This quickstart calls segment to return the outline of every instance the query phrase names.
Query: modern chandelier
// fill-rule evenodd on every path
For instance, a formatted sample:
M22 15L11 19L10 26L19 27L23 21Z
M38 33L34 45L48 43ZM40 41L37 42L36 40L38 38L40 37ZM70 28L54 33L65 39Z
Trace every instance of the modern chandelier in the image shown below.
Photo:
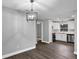
M30 11L26 13L26 20L29 21L37 21L38 15L38 13L36 12L34 12L33 7L34 0L30 0L31 6L31 10Z

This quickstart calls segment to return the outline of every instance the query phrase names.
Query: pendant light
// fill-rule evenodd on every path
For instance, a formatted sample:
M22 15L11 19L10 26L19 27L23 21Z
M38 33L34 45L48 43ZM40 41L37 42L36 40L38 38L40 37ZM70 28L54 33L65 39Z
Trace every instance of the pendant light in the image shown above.
M31 6L31 10L30 11L26 13L26 20L29 21L37 21L38 15L38 13L36 12L34 12L33 7L34 0L30 0Z

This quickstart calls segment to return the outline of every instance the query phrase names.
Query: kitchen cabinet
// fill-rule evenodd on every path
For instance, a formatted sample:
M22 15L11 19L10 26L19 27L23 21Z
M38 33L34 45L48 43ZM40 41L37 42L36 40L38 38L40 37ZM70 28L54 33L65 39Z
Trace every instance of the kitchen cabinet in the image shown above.
M67 34L67 42L74 43L74 34Z
M66 34L60 33L56 33L56 40L62 41L66 41L67 43L67 38Z
M74 24L75 24L74 21L63 21L63 22L61 21L54 22L54 21L49 21L49 23L51 26L49 26L49 40L51 40L51 38L52 38L52 41L59 40L59 41L64 41L67 42L67 34L75 34L75 27L74 27ZM51 31L50 29L52 29ZM52 37L51 37L52 36ZM72 37L73 37L73 36Z

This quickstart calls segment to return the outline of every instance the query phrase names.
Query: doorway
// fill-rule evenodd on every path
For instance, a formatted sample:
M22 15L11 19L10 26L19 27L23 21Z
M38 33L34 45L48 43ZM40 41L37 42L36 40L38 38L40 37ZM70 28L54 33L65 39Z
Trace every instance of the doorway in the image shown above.
M41 22L37 22L36 27L37 31L36 29L37 33L36 31L37 35L37 41L42 40L43 40L43 23Z

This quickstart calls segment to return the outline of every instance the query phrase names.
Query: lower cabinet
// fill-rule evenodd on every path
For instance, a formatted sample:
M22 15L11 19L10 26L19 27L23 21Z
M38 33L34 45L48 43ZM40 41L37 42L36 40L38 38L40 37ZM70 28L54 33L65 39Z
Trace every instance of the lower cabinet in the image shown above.
M56 40L62 41L66 41L67 43L67 39L65 38L67 38L66 34L61 33L57 33L56 36Z
M69 34L57 33L52 33L52 39L54 43L56 40L61 41L69 42L74 43L74 34Z
M74 42L74 34L67 34L67 42L75 43Z

